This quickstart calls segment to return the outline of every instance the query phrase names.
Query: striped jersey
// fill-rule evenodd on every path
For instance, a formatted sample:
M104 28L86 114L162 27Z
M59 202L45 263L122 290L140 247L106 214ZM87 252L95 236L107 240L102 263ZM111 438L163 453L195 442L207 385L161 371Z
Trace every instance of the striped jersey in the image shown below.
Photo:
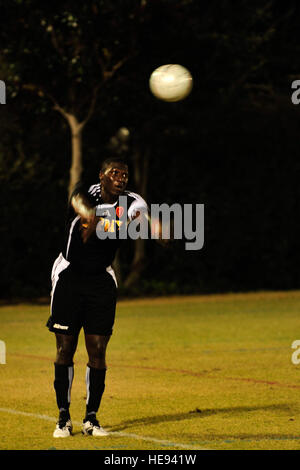
M144 199L139 195L133 192L125 190L114 204L103 203L101 196L101 187L99 183L86 188L82 185L78 187L77 191L86 196L96 210L96 215L100 217L96 230L88 239L84 244L81 233L84 226L84 220L70 207L70 212L67 223L66 237L62 253L64 257L70 264L70 268L75 271L82 274L89 274L93 275L101 272L111 265L115 257L116 253L122 242L118 236L120 225L125 219L129 222L134 219L137 212L148 211L147 205ZM103 239L97 235L98 229L110 232L111 236Z

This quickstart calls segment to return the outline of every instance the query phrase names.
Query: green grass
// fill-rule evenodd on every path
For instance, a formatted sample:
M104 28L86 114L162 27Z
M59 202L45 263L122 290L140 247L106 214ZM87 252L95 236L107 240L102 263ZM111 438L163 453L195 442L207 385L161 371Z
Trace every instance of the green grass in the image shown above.
M107 361L108 365L106 388L99 415L102 425L114 433L104 438L83 437L79 431L85 408L85 371L87 359L82 332L75 358L75 374L72 391L71 415L74 422L74 436L67 439L52 439L57 413L53 385L55 338L44 326L47 320L49 308L43 305L17 305L0 307L0 340L5 341L7 350L6 364L0 364L0 420L1 430L0 449L118 449L122 450L189 449L300 449L299 419L300 407L300 365L294 365L291 360L293 340L300 339L300 292L272 293L166 298L119 302L114 333L108 347Z

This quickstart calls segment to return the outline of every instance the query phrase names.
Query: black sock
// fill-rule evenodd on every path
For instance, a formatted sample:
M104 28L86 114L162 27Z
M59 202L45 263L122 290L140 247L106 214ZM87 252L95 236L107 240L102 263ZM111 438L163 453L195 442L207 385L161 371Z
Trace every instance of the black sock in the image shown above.
M86 375L87 396L86 407L86 419L88 414L96 414L100 406L101 399L105 388L105 381L106 369L97 369L87 366Z
M56 397L57 405L59 409L60 413L65 412L69 416L69 409L71 398L71 388L74 374L74 370L73 365L61 365L54 363L55 370L55 374L54 387L56 393Z

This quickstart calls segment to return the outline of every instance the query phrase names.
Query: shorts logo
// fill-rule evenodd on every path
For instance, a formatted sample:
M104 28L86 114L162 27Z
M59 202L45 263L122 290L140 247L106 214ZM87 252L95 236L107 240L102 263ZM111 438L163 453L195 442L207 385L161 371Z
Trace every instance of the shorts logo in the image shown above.
M70 327L69 326L65 326L55 323L53 326L53 328L66 330Z

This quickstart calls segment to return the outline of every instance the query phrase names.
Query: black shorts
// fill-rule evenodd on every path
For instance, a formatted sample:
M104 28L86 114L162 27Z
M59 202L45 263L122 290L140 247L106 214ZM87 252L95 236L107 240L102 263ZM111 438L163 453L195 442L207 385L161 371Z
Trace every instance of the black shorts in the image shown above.
M86 334L105 335L111 335L115 318L116 300L117 294L116 283L111 274L105 270L99 274L95 275L84 275L74 272L65 260L63 259L63 270L56 269L56 274L52 278L53 283L51 297L51 315L48 320L47 325L50 331L62 334L73 335L78 335L82 327Z

